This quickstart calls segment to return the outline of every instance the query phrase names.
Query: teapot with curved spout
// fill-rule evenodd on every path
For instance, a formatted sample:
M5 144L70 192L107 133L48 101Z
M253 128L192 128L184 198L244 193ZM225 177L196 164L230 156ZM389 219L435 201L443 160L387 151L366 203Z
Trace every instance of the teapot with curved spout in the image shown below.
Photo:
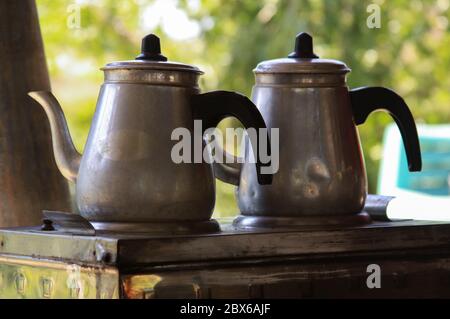
M71 182L76 182L81 159L81 156L74 146L67 125L62 108L53 94L47 91L34 91L27 94L37 101L44 109L48 117L50 123L52 134L52 140L55 158L58 167L62 175Z
M79 154L73 145L62 109L51 92L30 92L29 95L42 105L48 116L51 128L56 162L62 174L68 179L76 183L76 201L81 215L92 223L96 229L107 230L132 231L208 232L218 230L218 224L211 219L215 201L215 186L212 165L206 161L176 163L171 156L174 144L173 133L176 128L184 128L194 133L194 120L201 120L203 124L200 135L227 116L236 116L246 128L266 128L265 123L255 105L245 96L233 92L217 91L200 94L197 80L202 72L194 66L168 61L160 52L159 38L152 34L145 37L142 42L142 52L135 60L109 63L104 67L105 81L101 88L94 116L83 155ZM262 161L258 158L256 165L259 184L271 183L271 175L261 173Z

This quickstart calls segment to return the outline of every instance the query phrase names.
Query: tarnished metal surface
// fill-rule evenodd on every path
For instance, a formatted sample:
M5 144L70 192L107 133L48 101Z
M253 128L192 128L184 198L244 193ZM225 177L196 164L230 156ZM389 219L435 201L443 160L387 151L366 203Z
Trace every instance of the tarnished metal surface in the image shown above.
M240 229L267 229L290 230L312 230L317 229L322 230L328 227L335 229L337 225L344 227L358 226L371 223L371 218L367 213L363 212L358 214L342 216L306 216L301 218L293 217L281 217L251 216L241 215L236 218L233 223L234 226Z
M410 221L382 223L378 222L363 226L338 228L334 227L296 231L268 230L237 230L228 224L221 224L222 232L205 235L158 235L107 233L97 232L97 236L72 236L66 233L38 231L38 229L28 230L0 230L0 254L7 254L31 256L38 258L52 259L90 263L102 263L108 265L130 266L174 262L199 261L209 261L239 258L258 258L270 256L285 256L325 254L330 253L348 253L362 251L383 251L387 250L432 247L450 247L450 223Z
M448 287L450 280L450 223L405 221L400 222L374 223L370 225L337 229L294 231L245 231L233 229L230 225L222 225L223 232L217 234L203 235L155 236L131 234L105 234L99 233L95 236L74 236L61 232L47 232L36 229L0 230L0 298L195 298L358 297L450 297ZM367 264L379 263L383 272L383 290L369 290L365 285Z
M119 297L119 274L117 269L108 267L89 266L80 264L68 263L37 259L0 256L0 298L37 298L50 299L54 298L89 299L110 299Z
M395 119L404 140L410 171L420 170L421 165L420 150L417 133L412 115L403 99L390 89L377 87L349 90L346 83L346 75L350 70L343 62L318 58L313 52L312 37L304 32L296 36L295 51L286 58L261 62L254 71L256 80L252 94L252 100L257 106L269 129L278 133L280 139L279 146L272 154L278 156L279 169L274 172L272 185L261 185L257 183L257 177L251 164L253 152L245 139L245 158L240 171L237 166L224 163L215 166L218 178L235 183L239 187L236 191L239 209L242 215L236 222L236 226L264 226L274 228L283 223L283 218L295 217L305 219L296 223L302 227L306 224L326 225L333 221L337 224L348 224L348 219L335 217L356 215L362 211L367 193L367 177L356 125L364 123L369 114L377 110L388 111Z
M47 223L47 227L52 231L62 232L69 233L72 235L88 235L95 236L95 230L93 226L86 220L77 214L61 212L53 211L43 211L44 219L44 224ZM45 230L45 227L41 227L41 230Z
M156 269L147 274L132 274L122 276L123 298L142 298L146 299L163 298L187 298L194 299L217 298L434 298L450 298L450 292L448 285L450 278L450 258L444 258L425 256L416 259L406 258L400 260L390 259L389 254L382 258L375 255L358 259L354 257L340 258L336 256L332 259L305 261L285 260L281 259L247 265L237 265L222 267L216 265L201 269L187 269L180 271L160 271ZM376 260L382 270L381 289L369 289L366 282L368 276L367 267Z
M122 232L139 233L147 235L150 234L153 236L162 235L162 236L177 235L211 234L220 232L220 228L219 224L215 219L204 221L167 222L155 223L143 223L137 222L133 223L97 222L92 222L92 224L96 230L103 232L104 234Z
M416 249L427 247L450 247L450 224L410 221L408 222L375 223L368 226L337 228L328 228L324 230L284 231L279 230L267 231L243 231L229 230L222 225L223 234L196 236L181 236L170 238L149 238L141 239L137 238L119 241L120 248L118 258L121 264L125 265L173 262L202 261L211 261L224 259L247 258L254 258L272 256L294 256L303 255L312 257L317 254L327 254L350 253L364 251L378 251Z
M40 231L40 227L37 228L30 228L18 230L0 230L0 254L30 256L38 258L51 259L69 261L73 260L84 263L113 263L117 257L117 238L110 238L90 236L78 236L56 231L49 232L45 231Z
M367 252L363 254L343 254L327 256L318 255L313 258L274 258L255 260L232 260L217 262L156 265L152 267L140 267L123 272L120 267L101 267L12 256L8 257L0 256L0 298L71 298L75 299L90 298L102 299L119 298L190 298L194 299L211 298L354 298L413 298L450 297L448 286L450 279L450 263L449 250L415 250L408 253L392 251L381 254L376 252ZM368 275L367 266L375 262L382 268L382 289L368 289L366 282Z
M279 162L279 171L274 175L272 186L262 186L257 183L253 167L248 163L243 164L240 183L237 192L239 208L243 215L281 217L296 217L326 215L352 215L362 210L367 190L365 169L356 128L353 122L353 117L347 88L343 86L320 88L300 88L296 86L261 86L257 84L253 89L252 99L258 107L269 128L279 128L280 143ZM283 78L285 74L279 74L278 78ZM264 77L264 74L256 76Z
M115 65L114 69L108 68L104 68L105 74L105 83L115 84L113 83L123 83L146 84L169 86L191 87L198 88L198 78L201 73L189 72L178 72L181 70L173 69L154 69L153 72L149 72L149 68L145 69L145 65L151 63L144 62L146 63L140 62L141 68L139 70L139 65L133 68L129 68L125 65ZM159 66L167 63L157 63Z
M177 164L171 160L171 150L175 142L171 142L171 135L174 129L181 127L193 130L194 124L190 104L190 96L199 92L193 87L176 87L127 83L104 83L101 89L89 135L76 179L76 196L80 214L90 221L100 222L143 223L198 220L205 221L210 219L215 201L214 178L211 165L205 162L194 164L185 163ZM60 107L49 100L45 108L50 119L63 117ZM55 122L51 125L54 136L62 130L67 132L67 127L61 122ZM55 147L56 158L64 157L65 148ZM61 162L74 162L70 159Z
M203 157L206 144L202 137L205 130L218 125L221 120L228 116L235 116L247 128L266 128L264 122L255 105L248 98L234 92L217 91L199 94L198 79L201 73L198 68L184 64L148 59L110 63L105 68L105 81L101 88L87 142L82 156L74 149L62 108L52 93L44 91L32 92L28 94L41 104L48 116L53 138L53 147L57 164L62 174L76 184L76 202L81 216L91 222L101 230L118 230L130 232L140 232L166 228L166 233L172 234L177 230L183 233L190 229L192 233L218 231L219 227L211 218L215 202L215 179L209 159ZM190 151L187 160L183 157L186 150L178 150L184 154L181 162L173 158L175 144L182 142L193 143L194 151ZM150 34L143 41L143 54L146 47L159 45L159 38ZM263 180L258 170L258 182L269 181L270 173ZM263 164L258 157L257 168ZM191 226L189 222L197 222L200 224Z

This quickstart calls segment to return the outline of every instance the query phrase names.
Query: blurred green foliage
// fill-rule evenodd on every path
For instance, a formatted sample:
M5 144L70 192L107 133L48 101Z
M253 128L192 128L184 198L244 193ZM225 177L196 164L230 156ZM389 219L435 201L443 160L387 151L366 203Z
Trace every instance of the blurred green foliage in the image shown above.
M371 0L267 0L263 1L245 0L228 1L222 0L145 0L125 1L103 0L37 0L53 89L62 102L77 147L81 150L86 139L99 88L103 79L100 67L111 61L133 59L139 52L140 40L147 33L154 32L161 36L163 53L172 60L196 65L206 72L200 83L203 90L223 89L239 91L250 96L254 80L252 69L261 61L285 56L292 51L295 34L304 30L314 35L315 51L320 57L343 60L352 70L348 78L349 86L384 86L392 88L405 98L412 110L417 122L436 123L450 123L450 63L449 0ZM388 115L380 113L371 116L367 122L359 128L369 179L370 191L375 192L383 129L391 120ZM218 196L216 210L223 215L233 215L237 212L233 186L218 183ZM381 27L370 29L365 22L371 13L366 10L372 2L380 7ZM79 11L79 28L73 28L73 21ZM237 125L232 119L224 125ZM178 37L176 33L185 34L185 38Z

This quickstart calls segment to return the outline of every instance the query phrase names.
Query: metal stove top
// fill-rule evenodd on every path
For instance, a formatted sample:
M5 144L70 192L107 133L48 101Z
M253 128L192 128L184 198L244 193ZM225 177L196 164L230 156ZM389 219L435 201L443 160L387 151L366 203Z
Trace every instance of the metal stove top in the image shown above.
M204 261L245 258L258 258L267 256L310 255L333 253L348 253L362 251L378 251L400 249L418 249L424 247L450 247L450 223L421 221L375 222L362 226L317 230L239 230L232 227L230 218L219 220L221 231L216 233L195 235L161 235L116 233L97 231L95 235L78 235L62 231L41 231L40 227L0 229L0 254L26 256L37 258L117 265L137 265L161 263L193 261Z

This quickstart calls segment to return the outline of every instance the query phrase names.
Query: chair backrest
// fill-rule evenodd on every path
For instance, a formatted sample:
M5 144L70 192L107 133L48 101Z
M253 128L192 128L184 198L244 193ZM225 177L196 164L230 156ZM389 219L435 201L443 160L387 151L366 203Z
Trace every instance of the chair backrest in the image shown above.
M403 190L408 190L430 195L450 196L449 189L450 163L450 125L419 125L418 130L422 154L423 167L421 172L409 172L407 164L406 155L398 128L393 123L386 128L383 141L383 154L380 167L378 185L378 194L395 195Z

